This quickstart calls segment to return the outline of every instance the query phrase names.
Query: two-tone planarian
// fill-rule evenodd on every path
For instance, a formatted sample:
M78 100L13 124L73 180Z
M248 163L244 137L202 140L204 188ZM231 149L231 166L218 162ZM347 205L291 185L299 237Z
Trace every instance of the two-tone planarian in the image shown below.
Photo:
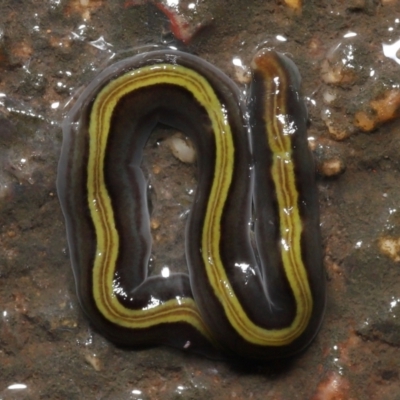
M220 70L198 57L178 51L166 49L147 52L119 62L107 68L87 87L65 119L63 144L58 175L58 191L66 221L70 253L80 303L93 325L110 340L120 345L135 346L165 344L219 358L269 359L293 355L306 347L318 332L325 306L325 278L322 263L318 205L314 166L306 135L307 113L300 93L300 77L296 66L286 56L267 50L259 51L252 60L252 80L247 101L233 82ZM198 156L198 187L187 224L186 251L189 274L172 274L168 277L148 276L147 268L151 250L151 238L147 197L147 184L140 167L143 149L153 129L160 122L180 130L194 142Z

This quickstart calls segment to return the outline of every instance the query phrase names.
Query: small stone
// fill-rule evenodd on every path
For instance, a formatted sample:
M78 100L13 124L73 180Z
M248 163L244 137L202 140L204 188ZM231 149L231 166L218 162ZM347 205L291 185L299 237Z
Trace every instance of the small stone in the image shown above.
M347 118L343 117L342 113L333 112L330 108L326 108L321 111L321 119L324 121L327 128L332 139L337 141L341 141L349 137L352 133L351 124L347 122Z
M161 167L157 165L154 165L152 169L153 173L156 175L158 175L161 171Z
M346 169L346 165L340 146L336 142L329 140L324 139L324 140L321 139L317 141L314 153L315 154L315 158L317 170L319 174L325 177L332 177L337 176L343 173Z
M174 135L168 140L168 144L174 156L178 159L184 163L193 163L196 158L196 153L193 145L190 140L186 138L184 139L179 136L181 135Z
M375 129L376 125L375 120L369 116L366 112L362 111L355 113L354 120L354 125L361 130L365 132L369 132Z
M364 56L362 55L369 50L365 48L365 44L355 37L349 36L334 44L328 51L321 65L321 77L325 83L338 86L343 86L347 87L362 79L365 73L363 69Z
M322 163L319 169L319 171L323 176L330 177L342 174L344 172L345 168L344 162L341 159L337 158L335 159L331 159L326 161Z
M395 262L400 262L400 238L387 237L383 237L379 239L378 244L381 253L389 257Z
M369 106L370 110L366 111L360 111L355 114L354 121L354 125L361 130L367 132L373 131L375 129L380 125L391 120L398 118L400 115L400 90L396 89L390 89L370 101Z
M102 370L102 363L101 361L96 354L86 354L85 356L85 360L86 360L88 364L92 366L94 370L98 372Z
M370 102L371 109L375 111L379 122L385 122L391 120L400 116L400 90L395 89L387 91L378 98Z
M150 224L152 230L156 230L157 229L160 227L160 221L158 219L154 218L152 218Z
M321 69L321 76L324 82L330 84L337 84L335 85L352 83L356 80L356 76L353 71L349 69L344 65L339 62L337 63L333 63L326 59L322 62Z

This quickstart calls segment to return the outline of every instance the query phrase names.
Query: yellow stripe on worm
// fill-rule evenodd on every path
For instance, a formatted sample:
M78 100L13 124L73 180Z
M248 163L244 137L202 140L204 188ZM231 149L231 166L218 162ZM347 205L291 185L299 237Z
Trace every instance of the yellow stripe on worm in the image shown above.
M165 344L192 349L212 357L240 357L264 359L292 355L307 346L318 330L324 309L325 295L318 222L318 209L312 160L308 149L305 129L306 111L298 92L300 84L296 67L285 57L273 52L260 52L254 57L252 93L249 106L254 154L250 152L245 108L237 87L219 70L197 57L171 50L151 52L122 61L106 69L83 93L65 120L63 148L59 166L58 189L66 221L71 255L80 302L94 325L114 342L125 345ZM185 274L172 274L170 278L147 277L147 265L150 252L150 236L145 183L140 167L142 149L151 131L158 122L174 126L191 136L199 154L199 186L188 223L186 245L190 278ZM258 247L259 266L250 241L251 203L254 202L255 235Z
M93 270L93 291L96 304L100 311L109 321L122 326L135 329L146 328L157 324L183 321L194 326L203 334L208 333L194 303L190 298L171 299L156 307L145 310L134 310L124 307L113 294L114 290L113 286L115 266L119 247L119 236L113 220L113 210L104 179L104 161L112 113L122 97L145 86L164 84L180 86L192 93L197 101L207 110L214 131L219 133L215 135L217 147L217 163L213 197L224 203L223 192L225 197L230 182L233 159L232 155L233 149L230 129L224 120L224 116L220 111L222 107L218 99L204 78L194 71L178 65L166 64L161 64L154 66L147 66L126 74L110 82L97 96L92 109L89 128L90 151L88 165L88 180L87 184L89 204L92 218L95 227L97 239L96 255Z

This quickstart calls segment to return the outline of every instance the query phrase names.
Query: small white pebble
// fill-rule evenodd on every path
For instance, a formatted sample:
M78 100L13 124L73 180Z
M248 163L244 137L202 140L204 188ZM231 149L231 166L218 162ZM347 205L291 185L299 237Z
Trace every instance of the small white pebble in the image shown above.
M337 158L336 159L332 159L324 161L319 168L320 172L323 176L330 177L339 175L344 172L345 168L345 165L341 159Z
M325 104L329 105L333 103L336 99L337 96L335 91L333 89L329 88L323 92L323 99Z
M185 140L178 136L172 136L168 141L169 146L174 156L181 161L185 163L193 163L196 158L196 153L194 148L191 142L187 139Z

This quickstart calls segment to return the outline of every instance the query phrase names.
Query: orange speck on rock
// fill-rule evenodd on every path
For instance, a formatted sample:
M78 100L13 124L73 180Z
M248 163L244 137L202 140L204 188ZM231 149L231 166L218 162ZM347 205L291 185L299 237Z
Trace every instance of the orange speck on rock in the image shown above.
M52 35L49 39L49 44L53 47L70 48L71 44L71 39L67 37L61 38L53 36Z
M350 351L359 346L361 342L361 340L354 330L355 329L350 329L350 332L348 338L344 341L338 344L339 352L340 356L339 358L340 362L348 366L352 366L352 360L350 354L349 356Z
M323 42L317 37L312 37L310 41L308 43L308 50L311 57L316 58L321 58L325 51L325 47L324 49Z
M23 41L21 42L20 42L15 45L14 46L11 51L13 55L14 56L22 60L26 60L30 58L33 53L33 49L27 42Z
M151 229L156 230L160 227L160 221L158 219L154 218L152 218L150 223Z
M345 292L347 287L345 282L346 280L344 273L343 268L329 256L326 256L324 260L324 265L331 279L331 286L335 292ZM329 242L328 245L329 247Z
M332 371L327 374L326 376L319 384L316 391L311 399L312 400L354 400L349 396L349 392L350 386L348 380L337 373Z
M154 165L152 169L153 173L157 175L158 174L161 172L161 167L157 165Z
M13 294L14 298L14 303L15 311L16 311L21 314L25 315L27 313L28 309L28 304L27 306L28 301L22 293L18 291Z
M299 11L301 10L302 6L302 0L284 0L285 5L286 5L294 10Z
M88 20L90 19L91 13L94 10L102 6L103 4L103 0L71 0L65 9L65 12L68 17L72 14L77 13L81 14L83 19Z

